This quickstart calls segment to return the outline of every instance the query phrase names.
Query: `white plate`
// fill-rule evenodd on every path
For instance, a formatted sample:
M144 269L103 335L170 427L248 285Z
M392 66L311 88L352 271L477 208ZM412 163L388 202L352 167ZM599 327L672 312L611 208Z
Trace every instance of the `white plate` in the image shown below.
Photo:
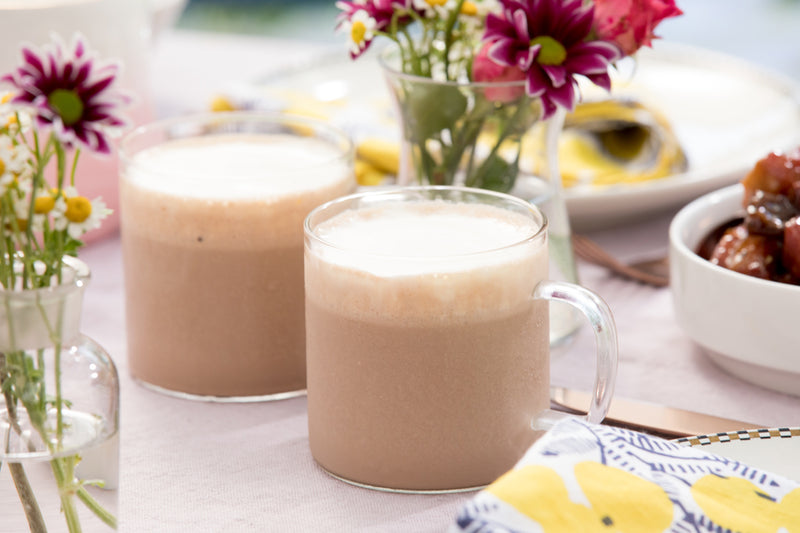
M685 173L645 183L589 189L574 189L566 192L568 208L576 226L592 224L611 225L684 204L705 193L740 180L757 161L773 150L791 148L800 144L800 88L797 84L738 59L711 51L658 41L655 49L643 48L637 56L637 71L630 86L614 93L629 91L667 116L688 157L689 167Z
M737 58L711 51L658 40L654 49L644 48L637 55L635 73L628 83L615 85L614 95L631 94L666 115L688 156L688 172L649 182L599 187L572 188L565 192L570 217L576 228L612 226L650 216L654 213L678 207L704 193L739 180L757 161L772 150L790 148L800 144L800 86L790 81ZM398 135L386 87L374 56L368 55L351 62L343 50L336 56L258 81L256 98L265 98L267 106L281 107L280 99L301 100L307 107L311 99L322 104L316 110L357 138L368 135Z
M746 464L787 478L796 482L800 483L800 461L796 460L800 455L800 428L790 428L747 430L717 434L682 438L675 441L681 444L701 448L717 455L736 460Z

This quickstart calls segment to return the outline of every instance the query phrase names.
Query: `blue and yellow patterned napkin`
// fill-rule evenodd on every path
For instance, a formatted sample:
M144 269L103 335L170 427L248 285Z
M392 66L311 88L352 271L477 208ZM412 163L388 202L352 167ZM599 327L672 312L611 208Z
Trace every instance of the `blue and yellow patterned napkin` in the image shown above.
M535 443L515 468L498 479L464 505L450 531L479 533L500 532L578 532L582 533L607 532L635 533L664 532L800 532L800 484L777 475L692 447L626 430L587 423L576 419L568 419L560 422Z

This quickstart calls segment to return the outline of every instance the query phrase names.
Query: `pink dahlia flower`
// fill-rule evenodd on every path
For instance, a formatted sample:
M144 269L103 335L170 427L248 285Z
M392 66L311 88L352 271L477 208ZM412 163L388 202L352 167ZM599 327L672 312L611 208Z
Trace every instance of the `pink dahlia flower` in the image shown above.
M483 37L484 41L491 43L488 56L498 64L517 67L526 74L526 92L533 97L540 97L543 105L543 118L548 119L559 106L572 111L579 97L576 76L582 75L597 85L610 90L609 64L621 57L620 51L614 44L604 41L588 41L593 28L593 3L585 4L580 0L498 0L502 6L502 13L498 15L490 13L487 18L487 27Z
M71 46L67 46L58 39L38 51L28 46L22 47L22 63L15 71L0 78L0 82L8 83L15 88L11 101L31 107L38 123L52 128L58 139L68 147L80 145L94 152L107 154L111 152L110 136L118 131L128 123L118 112L120 108L130 103L128 96L116 90L114 86L118 71L118 64L98 61L88 49L82 36L76 36Z
M594 0L595 6L595 12L594 16L597 35L602 39L614 42L627 55L633 55L642 45L650 46L652 38L657 38L654 33L656 26L664 19L680 15L682 11L678 8L673 0Z

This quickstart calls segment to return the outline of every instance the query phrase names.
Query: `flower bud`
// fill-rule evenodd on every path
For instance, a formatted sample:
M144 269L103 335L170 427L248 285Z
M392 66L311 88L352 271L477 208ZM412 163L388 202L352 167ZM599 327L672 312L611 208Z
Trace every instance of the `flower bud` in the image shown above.
M485 43L474 58L472 68L472 79L476 82L490 82L503 83L498 87L486 87L485 94L489 100L500 103L508 103L517 99L525 93L525 87L523 83L515 84L509 82L525 80L525 73L516 67L500 65L492 60L488 54L490 43Z

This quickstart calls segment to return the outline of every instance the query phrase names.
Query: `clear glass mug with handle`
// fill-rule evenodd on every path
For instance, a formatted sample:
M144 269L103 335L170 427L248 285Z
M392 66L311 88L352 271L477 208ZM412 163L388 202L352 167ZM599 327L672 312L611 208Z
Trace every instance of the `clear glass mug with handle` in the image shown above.
M536 206L513 196L483 190L455 187L409 187L362 193L334 200L315 209L305 221L305 273L309 441L313 457L324 470L341 479L362 486L402 492L442 492L473 489L488 484L511 467L552 421L565 415L550 411L549 301L568 302L583 312L591 323L597 338L597 377L588 419L597 423L605 417L613 392L617 366L616 328L609 309L601 299L581 286L548 280L547 219Z

